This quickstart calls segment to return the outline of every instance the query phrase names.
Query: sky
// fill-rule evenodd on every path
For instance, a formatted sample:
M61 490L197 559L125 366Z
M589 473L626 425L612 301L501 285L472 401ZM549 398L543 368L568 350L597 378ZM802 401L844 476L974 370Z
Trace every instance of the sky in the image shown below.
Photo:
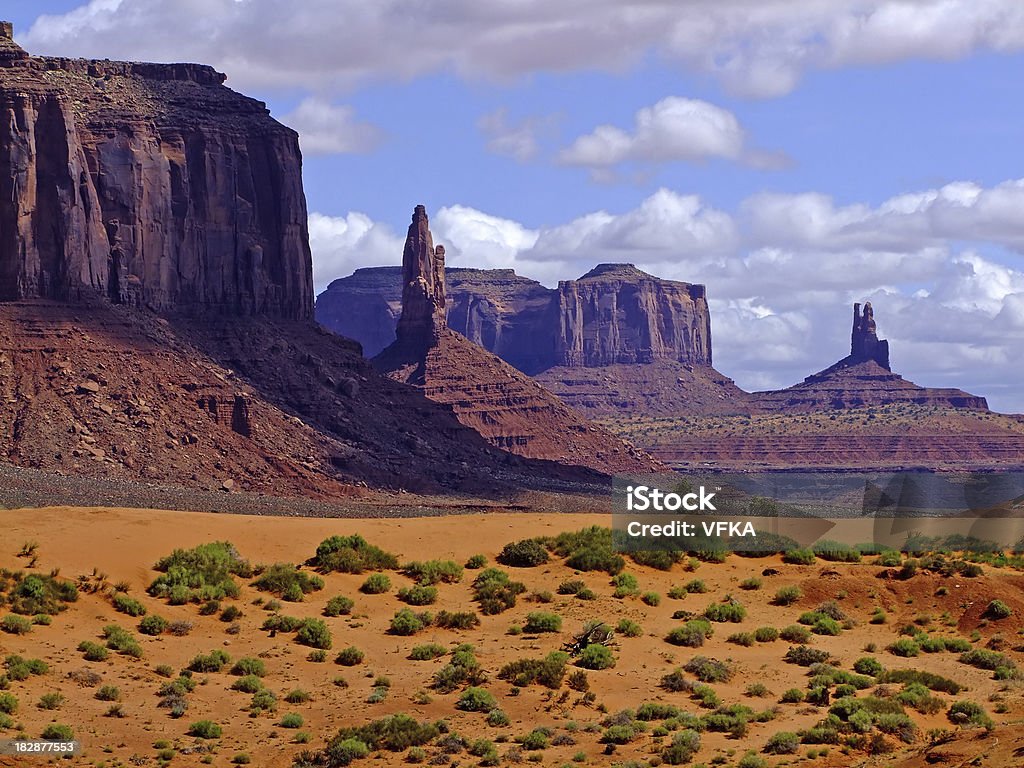
M435 241L445 244L450 266L511 267L550 286L581 275L600 262L628 262L661 277L708 285L716 367L747 390L787 387L848 353L852 302L871 300L881 336L890 339L893 370L922 385L956 387L985 396L998 411L1024 412L1024 152L1024 4L1017 0L339 0L90 0L36 0L4 4L18 40L31 53L118 59L204 62L228 74L228 86L265 101L276 118L300 132L317 291L360 266L399 265L405 229L415 204L427 206Z

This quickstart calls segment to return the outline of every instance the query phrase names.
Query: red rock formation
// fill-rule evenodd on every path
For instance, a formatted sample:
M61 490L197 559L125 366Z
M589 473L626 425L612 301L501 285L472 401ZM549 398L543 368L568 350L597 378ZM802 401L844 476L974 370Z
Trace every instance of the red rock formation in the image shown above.
M854 304L854 317L851 344L851 354L826 369L808 377L801 383L782 390L752 393L752 402L757 410L793 412L852 408L903 403L978 410L988 410L986 399L954 388L928 388L917 385L892 372L889 366L889 342L878 339L872 304L866 303L862 315L859 304Z
M115 302L138 303L164 313L251 315L308 318L312 313L311 268L297 134L270 118L264 104L224 87L225 76L206 66L191 64L147 64L28 56L12 41L9 25L0 28L0 197L10 203L0 208L0 301L33 297L73 300L92 293L106 294Z
M560 282L558 289L548 289L537 282L517 275L511 270L448 269L447 325L525 372L533 375L557 366L589 367L671 360L694 366L712 365L710 317L704 286L659 279L626 264L601 264L577 280ZM352 276L337 280L316 300L317 319L334 330L359 341L371 356L384 339L393 339L401 293L393 281L394 268L359 269Z
M396 337L399 343L414 348L418 348L436 341L446 325L445 274L444 246L434 246L424 205L417 205L414 211L403 253L402 280L402 311L396 327Z
M584 418L524 374L445 326L444 263L442 246L434 248L423 206L417 206L406 242L403 260L403 301L397 340L373 359L373 364L390 378L422 388L427 398L450 407L461 423L476 430L493 445L518 455L609 472L648 471L658 466L648 458L605 431L589 424Z

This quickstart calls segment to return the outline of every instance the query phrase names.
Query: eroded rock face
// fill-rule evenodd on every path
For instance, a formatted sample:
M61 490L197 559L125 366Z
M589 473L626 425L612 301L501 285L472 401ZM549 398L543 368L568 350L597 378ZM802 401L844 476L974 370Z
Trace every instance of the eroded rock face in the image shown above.
M872 304L866 301L862 315L860 304L855 303L853 313L853 325L851 337L851 352L850 357L857 362L872 360L886 370L890 370L888 341L878 339Z
M297 134L271 119L265 105L224 87L225 76L206 66L189 64L147 64L28 56L12 41L6 27L0 30L0 197L7 202L0 209L0 301L33 297L74 301L86 292L105 294L115 302L139 304L163 313L277 316L302 319L312 316L312 277Z
M697 365L712 365L710 318L704 286L658 279L627 264L600 264L577 281L560 281L557 292L559 327L556 342L556 364L573 367L596 367L617 364L648 363L658 359L667 359Z
M414 210L403 253L402 280L402 310L396 328L396 338L401 344L413 346L435 343L446 323L445 270L445 251L442 245L434 246L425 207L418 204Z
M507 270L449 269L446 301L448 326L526 373L536 374L554 367L597 367L668 360L699 366L712 364L710 316L704 286L659 279L629 265L605 263L577 280L561 282L556 290ZM371 356L392 340L401 297L395 282L396 268L358 269L354 275L333 282L316 302L317 319L335 331L360 341ZM421 323L430 306L416 312Z

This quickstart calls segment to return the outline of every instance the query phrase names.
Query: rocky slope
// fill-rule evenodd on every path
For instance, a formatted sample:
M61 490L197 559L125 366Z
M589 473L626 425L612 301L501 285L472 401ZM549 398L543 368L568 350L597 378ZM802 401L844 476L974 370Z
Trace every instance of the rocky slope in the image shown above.
M225 76L206 66L191 64L148 64L29 56L13 42L9 23L0 32L0 196L9 203L0 208L0 300L32 298L75 299L87 293L105 294L113 302L148 307L165 313L249 315L308 318L312 315L311 265L297 134L271 118L264 104L224 87Z
M403 258L402 279L403 302L396 340L373 359L374 365L389 377L421 388L429 399L450 407L459 421L480 433L493 445L523 456L553 460L608 472L641 471L655 468L655 463L602 429L596 428L530 378L476 344L445 326L446 286L442 246L433 245L424 208L417 205L410 225Z

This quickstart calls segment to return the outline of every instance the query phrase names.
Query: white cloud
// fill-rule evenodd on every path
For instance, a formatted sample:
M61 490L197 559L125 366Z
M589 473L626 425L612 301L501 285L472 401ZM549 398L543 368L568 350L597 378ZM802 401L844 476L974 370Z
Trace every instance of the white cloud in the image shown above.
M382 132L374 125L355 121L353 107L342 105L335 105L315 97L307 97L293 111L281 117L280 121L298 132L303 153L309 155L352 154L368 153L382 141Z
M954 59L982 51L1012 52L1024 49L1024 6L1017 0L693 0L683 3L636 0L598 0L585 4L531 0L486 3L458 0L411 4L402 0L307 0L289 5L287 15L273 0L163 0L92 0L64 14L41 16L21 41L37 53L172 61L191 60L213 63L244 87L287 86L301 81L309 87L340 86L376 77L408 78L440 71L453 71L469 79L591 69L617 70L636 65L652 53L692 70L716 75L735 92L764 97L788 93L808 69L892 62L909 58Z
M579 137L559 153L558 159L562 164L598 168L613 166L626 162L659 163L678 161L697 161L715 157L735 160L740 158L745 142L744 132L735 116L727 110L704 101L672 96L665 98L650 107L641 108L636 114L633 132L627 132L613 125L601 125L588 134Z
M479 118L477 126L487 138L487 149L493 153L511 157L521 163L534 159L539 152L538 132L546 125L551 123L550 119L529 118L516 122L509 122L507 109L500 108Z
M404 240L390 230L387 226L372 220L363 213L351 212L343 217L333 217L314 212L310 214L308 220L310 243L313 259L314 286L317 293L321 292L332 280L349 274L359 267L401 264Z

